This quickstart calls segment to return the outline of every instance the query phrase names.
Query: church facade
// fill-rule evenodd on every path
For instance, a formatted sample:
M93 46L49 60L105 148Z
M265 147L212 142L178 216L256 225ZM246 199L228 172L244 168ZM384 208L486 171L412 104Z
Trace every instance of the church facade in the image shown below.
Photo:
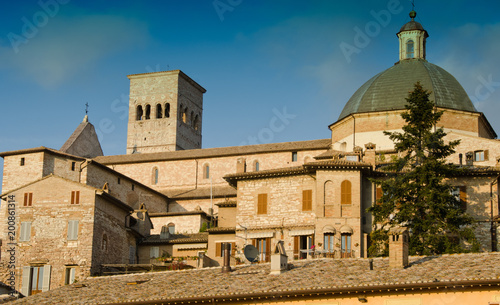
M181 257L197 266L216 266L222 263L222 243L231 243L231 263L245 261L243 250L246 245L254 245L258 250L258 261L267 262L277 242L282 240L289 258L297 260L319 257L342 259L366 257L373 217L365 211L375 203L381 192L369 179L383 175L380 169L395 153L393 144L383 131L402 131L405 99L417 81L432 92L431 98L444 113L439 124L447 133L446 141L460 139L461 143L447 161L470 168L463 176L450 178L449 183L456 188L464 207L477 220L476 233L483 251L498 251L499 190L498 186L500 143L484 114L477 111L462 87L452 75L426 60L426 31L411 12L411 20L399 30L399 60L395 65L371 78L354 93L335 122L330 125L331 139L205 149L201 149L203 96L205 89L180 70L130 75L130 96L126 155L104 156L94 129L87 116L60 150L41 147L0 153L4 160L1 213L2 267L8 271L9 241L15 242L16 288L25 295L31 295L101 273L104 265L157 264L159 258Z

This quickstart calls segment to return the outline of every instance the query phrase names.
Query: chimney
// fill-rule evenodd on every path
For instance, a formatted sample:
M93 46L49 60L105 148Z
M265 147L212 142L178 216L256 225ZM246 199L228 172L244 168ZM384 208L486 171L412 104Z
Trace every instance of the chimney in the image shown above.
M244 158L238 158L237 161L236 173L242 173L246 172L246 159Z
M409 239L408 229L404 227L394 227L389 230L389 267L392 269L402 269L408 267L409 265L408 255L409 251L408 243Z
M278 275L282 273L288 269L288 264L287 262L288 258L285 251L284 245L284 241L280 240L276 245L275 250L271 256L271 270L270 274L273 275Z
M365 144L365 154L363 160L364 162L373 165L371 166L375 166L376 159L376 155L375 151L376 147L376 144L370 142L370 143Z
M230 261L230 255L231 247L231 243L222 243L223 255L223 262L222 273L227 273L231 272Z

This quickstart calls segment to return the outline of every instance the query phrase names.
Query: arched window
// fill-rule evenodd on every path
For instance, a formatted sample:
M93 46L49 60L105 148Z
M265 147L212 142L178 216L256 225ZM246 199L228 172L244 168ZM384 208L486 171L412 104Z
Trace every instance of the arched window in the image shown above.
M162 106L161 104L157 104L156 107L156 118L159 119L157 118L162 118L163 113L162 112Z
M103 234L102 241L102 246L101 244L102 251L107 251L108 245L108 239L106 234Z
M170 116L170 105L171 104L167 103L165 105L165 112L164 116L165 118L169 118Z
M174 223L170 223L167 225L169 234L173 235L175 232L175 225Z
M156 167L153 168L152 178L152 182L154 185L158 184L159 176L159 169Z
M324 209L323 214L324 212L324 217L330 217L334 216L334 183L330 180L329 180L325 182L324 187Z
M150 105L146 105L145 110L145 120L149 120L150 118L151 111L151 107Z
M203 170L203 175L204 179L209 179L210 177L210 168L208 164L205 164Z
M188 113L187 106L182 113L182 121L183 123L187 123L188 121Z
M414 58L414 44L413 40L408 40L406 44L406 58Z
M351 204L351 182L347 180L344 180L341 184L341 204Z
M138 107L137 105L136 116L136 120L142 120L143 116L143 109L141 105L139 105Z
M259 171L260 167L260 164L258 160L257 159L254 163L254 171Z
M199 117L200 116L196 115L193 122L193 126L196 131L199 131Z

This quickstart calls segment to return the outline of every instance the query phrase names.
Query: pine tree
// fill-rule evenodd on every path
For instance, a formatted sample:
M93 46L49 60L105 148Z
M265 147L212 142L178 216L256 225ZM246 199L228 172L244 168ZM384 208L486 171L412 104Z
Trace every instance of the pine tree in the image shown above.
M457 175L461 169L454 165L445 162L446 157L454 153L454 148L459 144L459 140L445 143L444 138L446 134L442 128L436 128L437 123L442 115L443 111L437 111L433 102L429 100L430 92L424 89L420 83L416 83L413 91L408 94L406 110L401 116L406 122L402 132L384 132L395 144L395 149L398 155L385 169L386 177L374 180L375 184L382 188L383 194L376 204L367 210L374 216L374 227L371 235L372 245L369 250L371 255L387 255L387 231L394 226L401 226L408 227L410 232L409 251L411 255L427 255L473 251L477 251L479 247L472 230L473 218L465 213L461 206L460 200L452 192L452 186L446 183L447 178ZM463 246L463 241L469 244L468 248Z

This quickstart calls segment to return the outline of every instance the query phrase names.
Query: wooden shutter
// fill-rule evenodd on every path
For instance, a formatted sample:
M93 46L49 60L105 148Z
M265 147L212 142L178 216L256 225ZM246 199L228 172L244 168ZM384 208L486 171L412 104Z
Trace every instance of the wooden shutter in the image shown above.
M298 259L300 254L300 241L299 236L294 236L294 259Z
M49 265L45 265L43 268L43 276L42 291L44 292L50 290L51 269L51 266Z
M21 224L20 237L19 241L30 241L31 233L31 222L22 222Z
M258 205L257 214L267 214L267 194L259 194L258 197Z
M311 211L312 209L312 190L303 190L303 203L302 210L305 211Z
M231 243L231 256L234 256L235 254L236 245L235 242L231 242L230 245Z
M28 206L28 193L24 193L24 204L22 205L27 206Z
M271 256L271 238L266 238L265 241L266 241L265 258L266 258L265 260L266 262L270 262Z
M218 257L222 257L222 243L218 242L217 244L216 242L216 252L215 256Z
M78 238L78 220L69 220L68 223L68 230L67 239L70 240L77 240Z
M29 289L31 273L31 267L27 266L23 267L22 268L22 282L21 293L25 296L29 296Z
M484 159L485 161L489 160L489 150L484 150Z
M341 184L341 204L351 204L351 182L347 180L344 180Z
M459 187L460 193L460 201L462 210L465 211L467 210L467 199L466 186L461 186Z
M252 244L255 248L257 245L257 240L256 239L252 239Z
M383 203L380 201L383 195L383 192L381 187L377 187L376 190L376 203L377 205L381 205Z
M72 191L71 194L71 204L79 204L79 193L81 192L77 191Z

